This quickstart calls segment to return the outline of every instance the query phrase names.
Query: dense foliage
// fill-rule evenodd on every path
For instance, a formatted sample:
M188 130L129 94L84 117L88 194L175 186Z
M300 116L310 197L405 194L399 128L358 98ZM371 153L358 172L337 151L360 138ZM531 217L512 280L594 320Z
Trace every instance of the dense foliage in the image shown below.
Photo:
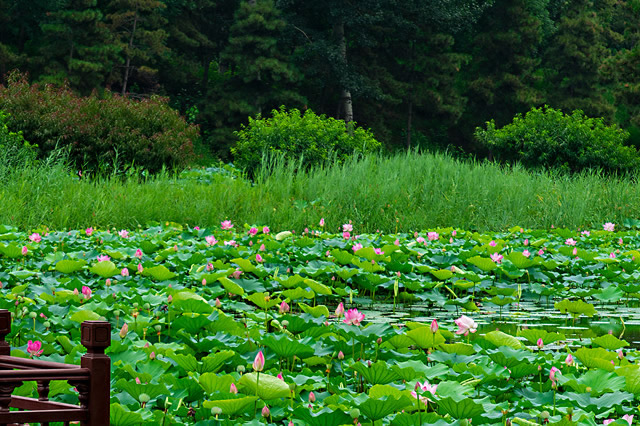
M482 0L420 1L369 0L361 2L284 0L137 0L47 1L0 0L0 77L14 68L29 72L34 82L62 83L66 79L72 89L87 94L107 88L127 96L167 95L182 112L190 111L202 128L204 139L211 151L227 161L235 139L232 133L251 118L285 104L289 108L311 108L315 113L357 122L374 133L386 147L442 147L451 143L482 154L486 150L472 137L475 128L494 118L498 127L508 124L515 115L545 104L567 113L580 108L588 117L603 117L607 124L615 123L631 133L632 143L640 145L637 67L640 35L639 0Z
M640 163L640 158L635 147L624 146L629 134L616 126L607 126L601 118L587 118L581 110L576 110L570 115L554 108L532 108L523 118L520 114L514 118L513 122L499 129L493 120L487 123L487 129L477 128L475 137L492 151L498 159L513 162L517 161L528 167L548 167L574 172L590 168L599 169L609 172L637 170Z
M380 148L380 143L375 140L371 132L358 126L353 122L346 125L344 121L317 115L312 110L307 110L303 113L296 109L287 111L282 107L280 110L273 110L271 118L249 118L249 123L236 133L239 141L231 151L234 156L236 165L251 171L258 170L265 156L282 156L285 160L302 161L303 166L315 166L322 165L329 160L340 164L347 158L355 154L365 154L374 152Z
M1 225L0 260L5 267L0 273L3 295L0 308L11 310L13 319L8 339L14 356L77 364L82 354L79 325L84 320L102 319L111 322L111 424L115 426L177 424L347 425L356 422L379 425L542 424L637 424L640 389L640 355L633 337L637 330L637 301L640 296L637 276L640 260L638 232L608 222L596 230L527 230L517 227L498 233L479 233L450 228L429 229L415 234L360 234L354 225L326 221L301 236L287 231L277 233L265 226L238 225L228 221L204 230L167 223L133 231L88 229L59 232L36 229L28 233ZM66 381L53 381L49 394L53 400L78 404L77 392ZM25 382L16 391L17 395L38 397L36 382Z
M45 157L54 149L68 149L70 158L78 168L93 170L130 165L139 166L151 171L157 171L165 167L187 165L194 158L193 143L198 137L198 127L189 124L174 110L169 107L164 99L157 97L137 101L113 94L103 99L96 96L80 97L65 87L57 88L51 85L30 85L24 76L14 74L6 86L0 88L0 108L10 113L7 123L11 128L20 129L26 140L37 145L41 157Z

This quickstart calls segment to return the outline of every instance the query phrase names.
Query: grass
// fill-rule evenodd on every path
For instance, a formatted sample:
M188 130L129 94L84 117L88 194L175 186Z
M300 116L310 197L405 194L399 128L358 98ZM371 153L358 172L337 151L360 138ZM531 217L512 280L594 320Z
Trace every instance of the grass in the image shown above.
M602 223L610 221L620 224L624 218L640 218L640 186L631 179L604 177L592 172L570 177L547 172L531 172L518 167L504 167L491 163L462 162L443 154L404 153L388 157L374 156L296 174L296 166L271 162L256 174L255 184L244 179L214 178L209 182L180 179L167 173L143 179L135 176L113 176L105 178L79 180L61 161L53 160L35 167L24 164L0 169L0 223L15 225L25 229L47 226L53 229L92 227L130 228L156 221L170 221L201 226L219 226L222 220L231 219L237 226L244 224L268 225L274 230L315 228L323 216L330 231L351 219L357 232L406 232L436 227L452 226L482 231L500 230L515 225L531 228L568 227L601 227Z

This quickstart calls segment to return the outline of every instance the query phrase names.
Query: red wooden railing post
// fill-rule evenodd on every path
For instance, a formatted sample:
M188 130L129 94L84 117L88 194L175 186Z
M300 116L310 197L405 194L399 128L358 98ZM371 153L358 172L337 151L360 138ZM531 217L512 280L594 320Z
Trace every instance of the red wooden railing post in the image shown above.
M82 423L86 426L108 426L110 419L110 359L104 352L111 342L111 323L103 321L84 321L81 326L81 344L89 350L81 359L81 367L91 369L89 386L78 386L81 404L89 410L89 421Z
M9 343L5 339L7 335L11 332L11 316L9 311L5 309L0 309L0 355L10 355L10 351L11 349Z

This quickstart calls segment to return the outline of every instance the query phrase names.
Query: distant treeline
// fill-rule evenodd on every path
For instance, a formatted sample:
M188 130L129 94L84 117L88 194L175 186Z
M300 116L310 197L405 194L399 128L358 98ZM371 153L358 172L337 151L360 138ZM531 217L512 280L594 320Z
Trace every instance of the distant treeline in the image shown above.
M494 118L498 127L510 122L514 115L544 104L567 111L578 109L630 131L632 143L640 147L640 0L403 0L323 0L0 0L0 78L14 68L30 74L31 81L61 84L67 80L70 87L83 95L108 89L132 97L146 97L151 94L167 95L190 121L200 124L204 143L219 157L227 159L235 130L249 118L282 106L304 108L372 128L376 137L388 147L444 147L450 144L483 155L481 145L472 137L475 128Z

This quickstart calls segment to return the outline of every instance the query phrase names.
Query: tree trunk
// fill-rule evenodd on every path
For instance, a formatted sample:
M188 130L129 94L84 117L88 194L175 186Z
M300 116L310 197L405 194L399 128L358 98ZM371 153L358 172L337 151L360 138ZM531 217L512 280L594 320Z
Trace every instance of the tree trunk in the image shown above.
M123 96L125 96L131 69L131 51L133 47L133 43L138 19L137 10L135 10L133 25L129 42L126 61L125 69L125 73L123 83L121 94Z
M334 35L338 44L339 53L345 67L347 63L346 43L344 27L344 23L342 19L339 19L337 23L334 25L333 30ZM342 107L345 122L350 129L349 123L353 121L353 109L351 93L348 88L343 87L341 95Z

